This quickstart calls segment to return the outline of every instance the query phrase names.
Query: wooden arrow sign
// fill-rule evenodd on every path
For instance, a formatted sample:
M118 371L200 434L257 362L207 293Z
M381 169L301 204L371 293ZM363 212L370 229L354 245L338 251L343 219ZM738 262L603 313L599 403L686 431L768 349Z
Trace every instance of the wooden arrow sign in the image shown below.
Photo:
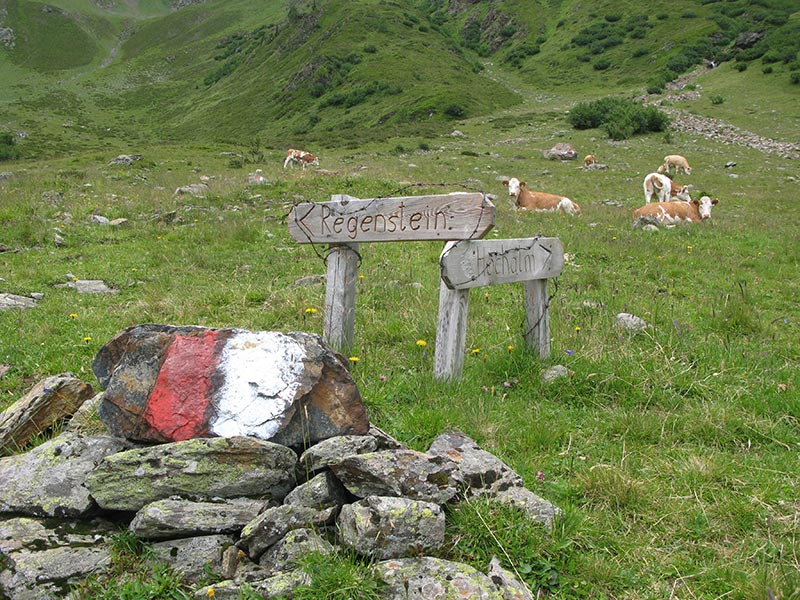
M452 243L447 245L440 258L441 276L448 288L458 290L482 286L550 278L561 274L564 262L563 246L558 238L533 237L527 238L465 241Z
M289 233L299 243L346 243L437 240L462 240L479 239L494 226L496 207L481 193L455 193L442 195L368 199L357 199L347 196L337 196L338 200L321 203L301 203L294 206L288 218Z

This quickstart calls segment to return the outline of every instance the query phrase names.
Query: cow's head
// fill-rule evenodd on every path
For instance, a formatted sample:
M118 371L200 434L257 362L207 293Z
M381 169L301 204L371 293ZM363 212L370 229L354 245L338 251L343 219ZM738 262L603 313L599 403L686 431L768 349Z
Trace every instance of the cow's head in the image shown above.
M527 182L521 182L516 178L512 178L507 181L503 181L503 185L506 185L508 188L509 196L518 197L521 191L525 186Z
M712 199L704 194L698 202L697 200L693 201L698 207L698 209L701 219L706 219L710 218L712 206L716 205L719 201L716 199Z
M672 185L675 192L675 197L680 200L687 202L692 202L690 195L690 191L693 186L689 184L682 186L673 183Z

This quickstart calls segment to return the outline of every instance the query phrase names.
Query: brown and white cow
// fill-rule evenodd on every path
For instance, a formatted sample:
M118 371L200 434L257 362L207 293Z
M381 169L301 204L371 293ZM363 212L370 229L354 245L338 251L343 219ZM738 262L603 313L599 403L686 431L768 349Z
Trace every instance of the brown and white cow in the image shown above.
M592 154L588 154L584 159L583 163L585 168L586 167L596 164L597 162L596 156Z
M525 189L526 182L521 182L516 178L512 178L507 181L503 181L503 185L508 187L509 195L515 197L515 205L520 208L531 211L548 212L561 211L571 215L578 216L582 213L579 205L568 198L553 194L542 192L537 192Z
M285 169L288 165L292 165L296 162L302 165L303 171L309 165L319 165L319 158L306 151L297 149L289 149L287 152L283 167Z
M687 223L700 222L710 218L712 207L717 204L719 200L703 195L699 201L695 200L688 202L660 202L646 205L635 210L633 216L635 220L650 221L654 220L665 225L674 225L682 222Z
M662 165L658 167L657 172L660 173L670 173L674 167L676 173L683 172L690 176L692 170L686 158L680 155L668 155L664 157Z
M667 202L673 200L679 200L690 203L691 199L689 192L692 184L683 185L677 184L665 175L658 173L651 173L644 177L643 186L646 204L650 202L654 194L659 202Z

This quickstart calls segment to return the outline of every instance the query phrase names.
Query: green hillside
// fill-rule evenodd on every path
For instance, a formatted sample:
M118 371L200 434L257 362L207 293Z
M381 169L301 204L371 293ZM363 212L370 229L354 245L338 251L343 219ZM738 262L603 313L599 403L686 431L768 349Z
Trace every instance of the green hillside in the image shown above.
M163 1L94 3L87 0L63 0L47 4L22 0L0 0L0 75L4 130L25 132L24 156L58 155L79 148L87 150L166 142L244 143L255 138L269 145L311 143L345 147L399 136L444 133L461 119L488 115L516 107L542 94L568 107L576 98L664 91L665 84L699 65L729 64L741 73L751 64L795 96L800 78L800 17L792 0L726 1L595 2L589 8L576 0L542 2L441 0L270 1L232 0L169 4Z

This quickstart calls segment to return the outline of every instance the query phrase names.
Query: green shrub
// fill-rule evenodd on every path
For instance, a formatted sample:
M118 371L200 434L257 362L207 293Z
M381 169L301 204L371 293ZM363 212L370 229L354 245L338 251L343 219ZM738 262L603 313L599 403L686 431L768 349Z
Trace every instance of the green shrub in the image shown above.
M669 126L669 119L666 114L651 106L644 106L633 101L614 98L606 98L588 103L579 103L570 112L568 120L574 128L579 129L602 128L610 138L615 140L626 139L636 134L664 131Z
M763 73L766 74L771 74L773 71L773 67L771 66L765 66L762 70Z
M455 104L449 104L444 110L444 114L452 118L461 118L467 115L466 110L461 105Z
M790 80L792 84L800 84L800 72L794 72L790 74Z
M19 158L20 154L18 147L16 145L16 140L14 134L7 132L3 133L0 133L0 160L13 160Z
M735 68L740 72L742 72L746 70L748 66L748 63L744 62L739 62L741 63L736 64Z
M606 59L600 59L593 64L593 68L596 70L600 71L608 69L611 65L610 61Z
M715 96L711 96L710 100L713 105L720 105L724 103L724 98L720 95L713 95Z

